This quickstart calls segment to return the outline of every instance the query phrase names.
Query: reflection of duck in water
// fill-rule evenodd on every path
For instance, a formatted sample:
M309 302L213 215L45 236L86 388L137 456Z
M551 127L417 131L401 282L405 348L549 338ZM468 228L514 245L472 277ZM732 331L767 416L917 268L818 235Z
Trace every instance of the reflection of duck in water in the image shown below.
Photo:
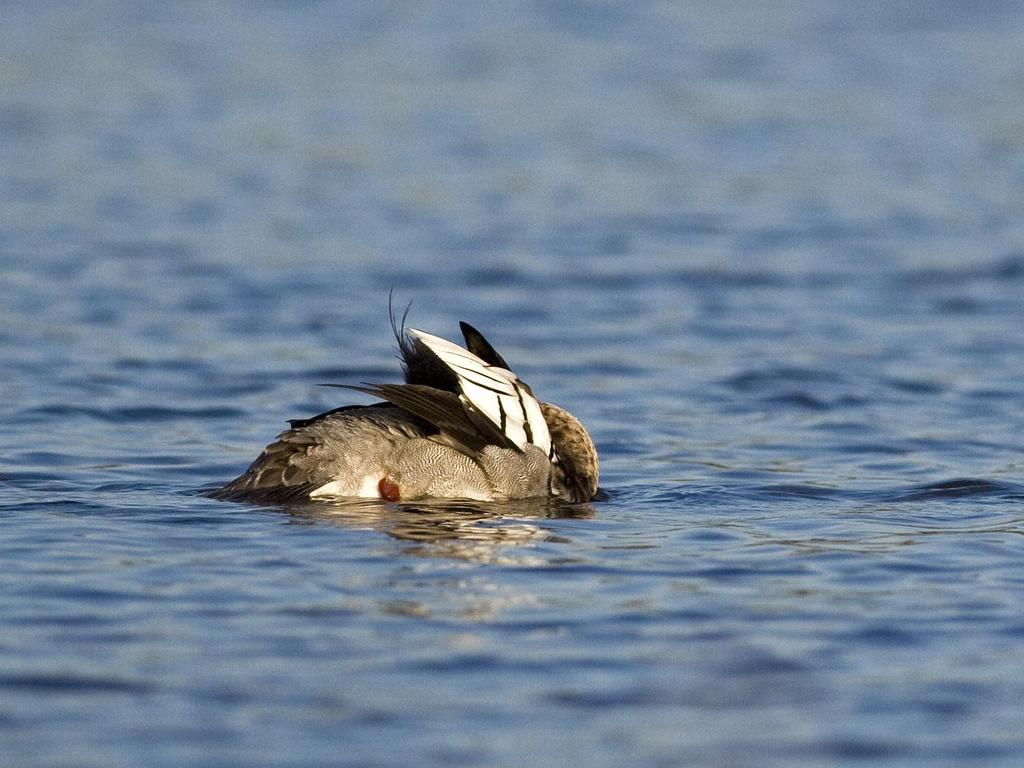
M564 409L537 400L528 386L511 371L505 361L473 326L460 322L468 351L444 339L414 329L396 330L407 383L347 387L382 398L385 402L364 406L345 406L305 420L295 420L242 474L215 493L219 497L275 501L361 497L393 501L426 498L462 498L488 501L553 496L577 503L594 499L598 489L598 457L592 441L581 423Z
M495 502L443 499L391 504L378 499L350 499L286 502L283 506L294 522L336 525L344 528L370 530L382 533L402 543L401 554L415 557L444 557L483 563L544 566L563 555L557 548L539 553L535 546L544 543L565 544L572 529L545 522L563 519L584 519L593 517L597 512L592 504L571 504L552 497L536 498Z

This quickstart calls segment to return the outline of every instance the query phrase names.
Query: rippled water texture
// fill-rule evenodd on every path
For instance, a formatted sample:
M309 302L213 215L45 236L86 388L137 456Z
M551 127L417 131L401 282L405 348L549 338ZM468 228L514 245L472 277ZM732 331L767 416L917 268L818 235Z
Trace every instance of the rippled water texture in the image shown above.
M1016 766L1024 764L1024 341L1024 13L1013 3L786 3L766 11L709 3L145 3L3 3L0 16L0 763L22 766L854 766ZM399 373L386 313L389 289L417 327L452 337L461 318L478 326L542 397L569 408L589 426L601 451L606 499L583 507L478 504L249 506L206 499L199 492L238 473L285 423L346 402L347 394L318 384L394 380Z

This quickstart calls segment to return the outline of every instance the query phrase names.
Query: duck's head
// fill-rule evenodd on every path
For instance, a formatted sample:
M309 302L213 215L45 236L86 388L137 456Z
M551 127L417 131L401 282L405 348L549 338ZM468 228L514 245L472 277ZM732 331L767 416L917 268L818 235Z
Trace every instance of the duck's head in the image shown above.
M540 406L551 436L552 446L558 458L552 473L552 487L555 494L575 503L588 502L595 498L598 492L599 466L597 451L587 431L577 419L565 410L549 403L541 402Z

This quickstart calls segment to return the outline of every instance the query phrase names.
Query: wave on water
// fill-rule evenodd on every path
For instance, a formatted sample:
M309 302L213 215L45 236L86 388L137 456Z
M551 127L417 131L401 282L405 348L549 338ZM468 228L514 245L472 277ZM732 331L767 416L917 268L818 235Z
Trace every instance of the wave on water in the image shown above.
M105 422L119 423L125 422L169 421L181 419L211 419L230 418L239 419L245 416L247 412L241 408L229 407L200 407L196 408L182 407L146 406L111 408L98 408L61 404L32 407L21 412L20 418L27 420L49 421L56 417L73 417L82 416Z
M1024 498L1024 485L1001 481L997 481L975 478L955 478L947 480L917 485L891 494L884 500L900 502L907 501L940 500L968 498L972 499L994 497L1003 499L1012 498Z

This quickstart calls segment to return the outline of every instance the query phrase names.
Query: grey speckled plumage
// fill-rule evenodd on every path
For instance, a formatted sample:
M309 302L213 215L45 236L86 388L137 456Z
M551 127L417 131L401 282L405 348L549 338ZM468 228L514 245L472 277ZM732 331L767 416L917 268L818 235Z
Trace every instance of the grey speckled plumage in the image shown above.
M460 323L468 350L421 331L395 327L406 380L405 384L372 384L346 387L380 397L384 402L371 405L342 407L308 419L297 420L259 455L244 473L212 494L221 498L281 501L354 497L399 500L453 498L499 501L552 495L573 502L589 501L598 494L598 454L585 428L567 410L536 400L530 388L510 371L506 362L474 327Z

